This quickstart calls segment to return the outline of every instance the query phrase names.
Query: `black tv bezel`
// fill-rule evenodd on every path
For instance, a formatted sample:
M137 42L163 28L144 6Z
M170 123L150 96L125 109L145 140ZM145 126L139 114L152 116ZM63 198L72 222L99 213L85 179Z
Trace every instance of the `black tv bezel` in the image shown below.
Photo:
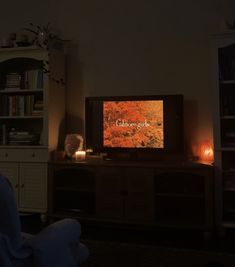
M184 96L180 94L170 95L146 95L124 96L95 96L85 97L85 141L86 149L92 149L94 153L140 153L142 152L162 154L162 153L171 154L184 154ZM100 120L100 117L103 116L103 111L101 108L102 104L100 107L94 107L95 103L107 101L137 101L140 100L163 100L164 104L164 127L169 127L164 132L164 139L166 143L167 141L165 148L147 148L107 147L103 147L103 117L96 126L93 118L92 120L93 115ZM174 103L174 110L178 113L174 115L178 117L177 125L173 126L177 128L175 134L176 136L172 137L172 133L170 127L166 122L166 119L173 119L168 116L173 116L173 114L170 114L171 108L170 103ZM97 110L91 115L93 107ZM100 140L97 142L98 138Z

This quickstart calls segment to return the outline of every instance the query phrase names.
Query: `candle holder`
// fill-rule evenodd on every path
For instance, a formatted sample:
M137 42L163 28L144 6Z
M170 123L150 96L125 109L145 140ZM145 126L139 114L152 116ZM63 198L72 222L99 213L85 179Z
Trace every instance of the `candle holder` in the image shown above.
M75 160L78 161L84 161L86 157L86 151L79 150L75 152Z

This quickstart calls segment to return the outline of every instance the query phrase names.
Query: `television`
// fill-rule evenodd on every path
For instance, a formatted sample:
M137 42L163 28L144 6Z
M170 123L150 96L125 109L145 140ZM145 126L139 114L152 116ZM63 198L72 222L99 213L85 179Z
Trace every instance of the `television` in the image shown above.
M95 153L106 153L110 155L116 155L125 154L131 156L135 155L158 154L182 154L184 151L183 102L184 104L183 95L150 95L146 96L120 96L86 97L85 102L85 141L87 150L91 150Z

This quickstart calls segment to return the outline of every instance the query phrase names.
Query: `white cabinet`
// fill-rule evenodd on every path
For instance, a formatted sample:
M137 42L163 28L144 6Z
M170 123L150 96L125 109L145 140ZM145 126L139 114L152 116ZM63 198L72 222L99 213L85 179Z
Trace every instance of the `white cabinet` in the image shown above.
M13 185L18 205L20 211L35 212L41 212L45 213L47 209L47 165L53 151L62 148L65 134L64 132L65 114L65 83L64 56L63 52L55 49L42 49L38 47L31 46L29 47L24 47L0 49L0 172L8 176Z
M226 228L235 227L235 31L230 31L226 33L216 34L212 36L213 52L213 90L215 107L214 110L214 139L215 161L215 180L216 222L217 227L225 229Z
M15 193L16 201L18 205L19 210L24 211L45 213L47 210L47 163L23 163L9 162L3 163L5 162L0 162L0 169L2 174L9 178Z
M19 194L19 189L18 172L18 164L14 163L6 163L0 162L0 173L7 177L10 181L12 185L14 191L17 204L18 204Z

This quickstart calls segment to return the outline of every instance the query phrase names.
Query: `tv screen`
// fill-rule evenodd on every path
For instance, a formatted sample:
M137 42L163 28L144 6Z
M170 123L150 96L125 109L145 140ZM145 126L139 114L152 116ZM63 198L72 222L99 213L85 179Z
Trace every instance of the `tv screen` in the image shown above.
M86 97L86 117L85 121L86 127L86 148L91 149L95 152L129 152L133 151L176 152L183 152L183 95L155 95L153 96L134 96L96 97Z
M136 100L128 101L122 100L124 101L103 101L103 147L135 148L164 148L164 137L163 108L163 100Z

